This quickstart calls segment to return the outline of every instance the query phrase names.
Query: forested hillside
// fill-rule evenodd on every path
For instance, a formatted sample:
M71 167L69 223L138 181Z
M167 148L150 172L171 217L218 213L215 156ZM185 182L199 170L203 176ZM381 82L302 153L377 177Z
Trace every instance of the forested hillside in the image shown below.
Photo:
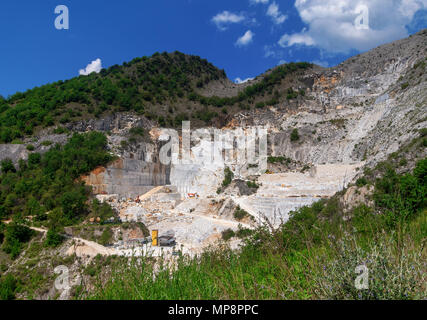
M65 81L60 81L32 89L22 93L18 92L7 99L0 98L0 142L5 143L17 142L25 136L31 135L39 129L64 124L81 119L99 117L107 113L133 111L157 122L162 126L179 126L182 120L195 119L208 123L214 118L228 113L223 107L238 105L238 110L256 106L261 108L278 102L280 97L295 98L304 92L294 92L291 87L283 94L272 90L285 76L300 69L307 69L312 65L305 63L292 63L275 69L258 83L247 87L236 96L228 98L205 97L197 93L198 89L202 88L212 81L226 79L225 71L218 69L201 57L185 55L179 52L157 54L150 57L137 58L120 66L116 65L87 76L81 76Z

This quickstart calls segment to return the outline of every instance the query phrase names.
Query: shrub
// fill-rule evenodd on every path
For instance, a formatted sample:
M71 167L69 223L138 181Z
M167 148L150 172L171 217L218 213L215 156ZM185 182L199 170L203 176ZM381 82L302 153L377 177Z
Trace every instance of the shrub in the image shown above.
M323 269L315 281L317 295L322 299L345 300L349 299L362 300L396 300L419 299L424 297L417 295L420 285L420 281L426 281L424 263L421 257L415 252L410 252L406 246L399 247L397 254L393 238L388 236L382 236L365 248L357 244L354 238L348 235L336 243L330 243L331 247L336 248L335 258L331 261L324 264ZM355 281L357 276L356 269L359 265L366 269L367 282L368 288L361 290L356 288ZM400 257L399 261L395 260Z
M64 238L55 228L50 228L52 229L49 229L46 235L46 237L45 244L50 247L56 247L60 245L63 242Z
M28 151L34 151L35 149L34 145L30 144L28 145L26 146L28 147L26 147Z
M402 158L399 162L399 166L406 166L408 163L408 161L404 158Z
M234 175L232 171L227 167L224 170L224 179L222 183L222 184L223 187L227 187L232 181L234 177Z
M249 213L246 211L242 209L238 206L235 210L233 215L235 219L240 221L241 220L246 217L249 216Z
M427 158L419 161L418 161L414 170L414 175L417 179L421 186L425 186L423 187L425 188L427 184Z
M66 128L62 127L58 127L54 129L53 132L55 134L61 134L66 133L69 131Z
M256 182L252 181L248 181L247 184L248 187L251 188L258 189L259 187L259 186Z
M28 242L34 234L34 231L25 226L14 223L11 223L6 227L5 236L3 247L3 249L6 253L10 254L11 258L14 259L19 255L22 249L24 243Z
M90 265L85 269L84 273L92 277L96 275L97 274L97 270L96 265L92 264Z
M1 278L0 279L0 300L11 300L15 299L15 291L17 287L17 282L14 277L10 274L7 274L7 275Z
M357 179L356 184L356 186L361 187L362 187L368 184L368 182L366 178L364 177L360 177L362 178Z
M166 121L164 117L162 116L158 116L157 120L160 127L165 127L166 125Z
M53 144L53 142L48 140L46 140L42 142L41 145L44 146L49 146Z
M377 180L374 195L374 199L377 207L384 212L387 223L389 227L394 227L397 223L411 219L419 210L425 207L427 195L426 179L427 165L427 158L418 162L413 174L397 175L393 168L387 166L384 176Z
M16 172L16 170L12 162L13 161L9 159L5 159L1 161L1 170L3 174L5 173L12 172Z
M138 227L141 231L145 237L146 237L150 236L150 232L146 225L145 224L141 222L138 222L136 223Z
M108 227L106 228L105 228L103 232L99 241L100 244L102 245L106 245L111 241L113 234L112 229Z
M235 236L235 232L231 229L227 229L223 231L222 232L222 238L224 241L228 241L229 240Z
M295 142L299 140L300 138L299 134L298 129L295 128L291 133L291 134L290 138L291 142Z
M239 228L237 232L235 233L237 237L241 239L246 238L252 235L253 235L254 231L250 229L246 228Z
M92 203L91 208L92 215L96 217L100 217L102 223L109 219L109 218L114 217L114 212L110 205L107 203L100 203L100 201L96 199L93 199Z
M3 242L4 238L5 226L1 221L1 219L0 222L0 246ZM0 216L0 219L2 218L1 214Z
M290 164L292 161L292 159L281 156L278 157L270 156L267 158L267 162L270 163L274 164L277 163L286 164Z
M64 193L60 200L61 202L62 209L64 216L70 220L72 220L86 211L86 198L84 188L79 190L75 190L68 192Z
M287 100L289 100L294 99L298 97L298 92L296 92L291 88L290 87L287 91L287 97L286 95Z
M260 102L256 103L255 107L259 109L261 109L265 107L265 103L263 102Z
M29 165L33 165L31 166L38 165L40 163L41 159L41 155L38 153L33 153L29 155L28 160Z
M143 128L139 127L135 127L131 128L129 132L132 135L139 136L143 136L147 133L146 132Z

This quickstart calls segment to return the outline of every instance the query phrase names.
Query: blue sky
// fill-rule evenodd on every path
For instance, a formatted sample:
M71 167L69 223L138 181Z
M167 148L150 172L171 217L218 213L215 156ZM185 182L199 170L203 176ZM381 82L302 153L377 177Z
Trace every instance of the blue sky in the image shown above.
M180 50L185 53L198 55L225 70L229 78L233 80L254 77L283 62L306 61L332 66L355 54L403 37L427 27L427 0L274 0L158 0L154 1L136 0L109 1L101 0L44 1L25 0L2 0L0 6L0 94L5 96L54 81L72 78L94 60L99 59L92 67L98 72L100 65L106 67L156 52ZM66 5L69 10L70 30L56 30L54 23L56 16L54 10L57 5ZM365 11L364 7L368 9L369 29L358 28L354 20Z

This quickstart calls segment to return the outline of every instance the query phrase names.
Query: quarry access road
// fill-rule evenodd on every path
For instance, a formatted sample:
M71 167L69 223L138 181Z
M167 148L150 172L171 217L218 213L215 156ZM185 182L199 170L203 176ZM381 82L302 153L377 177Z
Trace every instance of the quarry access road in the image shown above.
M191 216L205 219L209 221L211 221L218 224L221 224L227 227L237 227L240 225L243 227L250 229L253 229L253 227L248 224L240 222L229 220L222 219L218 218L215 218L199 214L189 213L182 213L187 216Z
M26 226L32 230L43 233L47 233L48 230L43 228L34 227L30 227ZM7 221L3 221L1 222L5 224L9 224L13 221L11 220L5 220Z
M93 253L94 253L94 255L98 254L105 255L119 255L119 253L116 249L108 248L97 243L92 241L80 238L67 235L64 235L64 237L73 240L78 244L78 243L82 243L84 246L88 247L87 249L82 251L89 251ZM43 228L33 227L28 227L32 230L42 233L46 234L48 230ZM3 223L7 224L11 223L11 220L7 221L3 221ZM74 245L74 250L76 250L76 245Z

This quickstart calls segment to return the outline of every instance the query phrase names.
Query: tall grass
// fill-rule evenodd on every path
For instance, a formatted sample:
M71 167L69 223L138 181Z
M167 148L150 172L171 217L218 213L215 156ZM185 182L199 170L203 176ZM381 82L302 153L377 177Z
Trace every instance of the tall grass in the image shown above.
M233 251L226 246L209 250L196 258L178 257L173 267L164 259L159 259L157 266L152 260L135 258L128 262L120 262L111 266L111 273L103 279L99 277L95 291L79 298L98 299L243 299L418 299L427 297L426 287L427 261L423 243L412 238L407 232L399 238L396 234L380 233L368 241L356 233L344 232L341 238L336 239L336 235L330 235L320 247L309 240L305 249L293 249L283 250L286 246L278 241L281 230L265 239L266 234L261 230L263 240L257 244L250 239L240 251ZM369 269L369 290L357 290L354 284L356 277L355 268L360 265L366 265ZM412 226L426 228L426 219L422 219L422 226L418 221Z

